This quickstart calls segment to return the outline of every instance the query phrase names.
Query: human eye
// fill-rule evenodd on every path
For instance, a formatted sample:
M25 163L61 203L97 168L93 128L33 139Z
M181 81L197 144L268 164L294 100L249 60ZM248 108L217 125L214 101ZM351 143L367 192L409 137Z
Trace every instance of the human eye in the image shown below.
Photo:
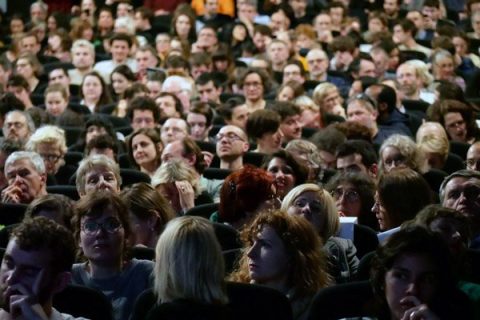
M407 274L405 271L393 269L392 274L393 278L400 280L407 280L408 275Z
M97 183L98 179L98 177L94 176L90 177L89 177L87 181L88 183L93 184Z

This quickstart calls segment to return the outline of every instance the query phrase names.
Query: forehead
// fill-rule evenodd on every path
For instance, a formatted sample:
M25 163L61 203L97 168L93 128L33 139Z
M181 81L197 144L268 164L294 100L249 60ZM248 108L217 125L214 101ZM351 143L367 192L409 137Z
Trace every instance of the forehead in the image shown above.
M226 134L230 133L234 133L240 136L244 135L243 134L243 131L239 128L235 126L229 125L222 127L219 131L219 133Z
M88 170L85 175L86 177L90 177L94 176L101 175L109 174L114 175L114 173L111 169L104 165L95 165L95 166Z
M398 69L398 74L404 74L408 73L416 75L416 71L414 66L403 64L405 65L401 65Z
M24 158L23 159L19 159L11 163L10 164L9 166L5 168L6 171L17 170L22 168L26 168L32 171L36 171L34 166L32 162L28 159Z
M165 122L164 127L168 128L170 127L181 128L183 129L187 127L186 122L182 119L178 119L170 118Z
M187 121L206 121L206 119L205 115L198 113L190 112L187 116Z
M134 113L133 115L134 117L145 116L143 117L148 116L153 118L153 114L152 110L143 109L136 109L138 110L134 110Z
M291 64L287 65L284 69L284 72L289 71L301 71L299 66L295 64Z
M475 178L459 177L454 177L447 183L445 187L445 191L447 192L450 190L463 187L469 185L476 185L480 184L480 179Z
M365 105L357 100L354 100L347 105L347 109L348 111L352 110L356 110L357 111L362 110L367 112L371 112Z
M183 152L183 144L178 141L175 141L168 144L167 145L164 150L164 154L177 155L181 155Z
M128 46L128 41L124 40L113 40L112 42L112 46Z
M359 153L355 153L353 154L342 157L338 157L337 161L337 165L349 166L354 164L361 165L362 163L362 157Z
M7 123L8 121L15 122L13 121L18 122L16 121L22 122L26 122L26 117L22 114L17 112L13 112L8 114L5 120Z
M56 69L52 71L51 71L49 75L50 75L50 78L62 76L66 76L66 74L64 70L62 69Z
M5 255L10 257L15 263L15 265L24 265L35 266L40 267L48 265L50 261L52 252L48 249L44 248L36 250L22 250L18 242L17 238L12 238L8 243L7 247L5 251Z
M479 158L480 156L480 144L473 144L469 149L467 153L467 159L475 158Z

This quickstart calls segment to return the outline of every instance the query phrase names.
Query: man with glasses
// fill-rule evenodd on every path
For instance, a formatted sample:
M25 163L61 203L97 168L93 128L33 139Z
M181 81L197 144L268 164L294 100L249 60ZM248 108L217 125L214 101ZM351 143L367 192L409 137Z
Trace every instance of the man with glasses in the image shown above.
M6 114L3 126L3 136L8 139L15 141L21 142L23 144L25 143L35 130L35 126L33 121L28 113L19 110L15 110Z
M241 128L233 125L227 125L222 127L216 136L217 143L216 144L216 153L220 160L220 169L238 170L243 167L243 155L249 150L249 145L247 136Z
M472 241L469 247L476 249L480 249L480 173L472 170L460 170L445 178L440 187L440 200L443 206L449 208L454 209L460 212L469 219L472 236Z
M47 194L46 187L46 180L47 178L45 165L41 156L34 152L18 151L13 153L6 159L4 172L8 185L1 193L1 201L4 203L29 204L36 198Z

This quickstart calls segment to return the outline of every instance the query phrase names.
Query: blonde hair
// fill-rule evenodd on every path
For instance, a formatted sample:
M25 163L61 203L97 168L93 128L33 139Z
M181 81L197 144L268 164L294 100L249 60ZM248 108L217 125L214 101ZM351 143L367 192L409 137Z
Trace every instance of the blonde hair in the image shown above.
M338 87L333 84L328 82L324 82L316 86L313 93L312 98L313 96L313 100L322 110L323 101L328 94L333 90L339 92Z
M37 152L37 149L40 144L50 144L58 147L63 155L67 152L66 140L65 135L65 131L59 127L52 125L45 125L35 131L30 137L25 146L27 151L32 151Z
M338 212L334 201L331 195L325 190L319 186L315 184L308 183L300 185L292 189L284 198L281 206L281 210L287 211L293 204L296 199L302 194L306 192L313 192L317 194L320 200L322 208L320 212L326 215L326 221L325 225L324 230L317 230L325 243L330 237L335 235L338 231L340 226L340 222Z
M87 48L90 52L93 57L95 55L95 51L94 46L90 41L83 39L77 39L73 44L71 48L71 53L73 54L76 49L81 48Z
M423 152L430 153L437 153L443 156L444 160L446 160L448 156L450 146L447 134L444 128L440 123L432 122L425 122L418 128L416 136L417 145Z
M433 75L431 74L429 70L429 66L424 62L420 60L408 60L410 61L406 61L403 65L405 65L413 67L415 71L417 77L421 79L424 86L427 87L431 85L433 83L434 79Z
M428 165L425 160L425 156L422 150L420 150L414 141L410 137L403 135L398 134L394 134L385 140L381 146L379 152L379 162L378 167L380 172L384 172L384 166L383 162L382 155L384 151L387 147L392 147L396 148L405 159L408 167L420 173L425 173L428 169Z
M320 110L319 106L309 97L305 95L301 95L293 100L293 103L297 106L303 111L306 110L310 110L314 112L319 112Z
M200 181L196 172L193 168L185 163L179 159L174 159L164 162L156 171L151 180L151 184L155 189L158 185L178 181L188 181L192 185L196 198L202 191Z
M225 289L224 279L225 273L224 262L220 246L214 232L213 226L209 221L201 217L183 216L170 221L161 235L156 246L156 259L154 271L154 288L159 303L171 301L177 299L187 299L206 304L226 304L228 300Z
M79 194L85 194L86 174L95 168L106 168L112 172L115 176L119 187L121 186L122 180L120 174L120 169L117 163L116 163L111 159L104 155L94 155L82 160L79 164L76 174L76 187Z

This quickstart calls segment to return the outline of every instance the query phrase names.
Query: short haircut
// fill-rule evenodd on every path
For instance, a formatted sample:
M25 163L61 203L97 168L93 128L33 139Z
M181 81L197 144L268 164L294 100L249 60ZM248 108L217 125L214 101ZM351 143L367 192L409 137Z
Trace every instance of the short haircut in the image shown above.
M21 250L27 251L48 250L51 252L50 259L50 264L55 275L62 272L70 272L75 259L75 242L71 232L59 224L45 217L37 217L26 219L11 231L11 239L15 240ZM35 261L30 262L35 264Z
M127 34L123 33L116 33L112 35L109 40L110 45L112 45L114 41L123 41L128 43L128 47L131 48L133 44L133 41L131 36Z
M136 9L136 12L140 13L143 19L147 19L151 24L154 18L154 14L153 12L150 8L143 6Z
M332 52L336 52L338 51L342 52L346 51L352 53L354 52L356 47L355 42L350 36L341 36L334 38L330 45L330 48Z
M234 97L230 98L223 104L219 107L218 111L221 116L225 119L228 120L232 120L233 110L237 107L245 104L245 98L242 96L237 96L239 97Z
M439 193L440 198L440 202L443 203L445 195L445 189L448 182L454 178L461 177L459 178L471 179L475 179L480 180L480 173L479 171L471 170L463 169L465 170L459 170L455 172L444 178L444 179L440 186Z
M74 201L68 197L60 194L47 194L33 200L28 206L25 212L25 218L33 218L39 215L43 210L51 212L54 212L54 217L50 219L64 226L70 230L70 221L73 215L73 207Z
M73 53L76 49L81 48L87 48L93 56L95 55L95 51L94 46L90 41L83 39L79 39L75 41L74 42L71 48L71 53Z
M48 86L45 90L44 95L46 100L46 96L50 93L57 92L59 92L64 99L68 102L69 97L67 89L65 86L58 83L53 83L55 84L48 85Z
M90 140L86 146L84 154L88 157L93 149L111 149L116 157L118 154L118 145L116 141L111 137L107 134L103 134L95 137Z
M362 163L368 168L377 163L377 158L375 150L371 144L363 140L349 140L339 146L338 147L336 153L337 158L344 157L352 155L357 154L361 155L362 159Z
M218 87L218 86L212 74L208 72L205 72L198 76L194 83L197 85L205 85L211 81L217 89Z
M280 116L275 111L263 109L264 110L258 110L252 113L248 118L246 125L246 132L250 139L260 139L264 134L269 133L275 133L280 126L281 120Z
M184 113L184 110L183 105L181 101L175 94L168 92L161 92L157 98L156 99L161 98L159 97L164 97L168 96L172 98L175 102L175 109L180 115L182 117Z
M417 29L415 25L411 20L407 19L402 19L396 23L394 24L396 25L400 25L404 32L409 32L413 38L415 36L417 32Z
M160 111L155 102L153 99L147 96L137 96L131 100L127 109L127 117L131 120L129 121L133 121L135 111L138 110L144 111L147 110L152 112L154 119L155 123L159 123L160 119Z
M30 87L26 79L21 75L13 74L8 79L7 83L7 87L20 87L27 91L28 92L30 91Z
M302 114L301 113L301 109L299 107L292 103L287 101L274 101L276 102L268 106L268 109L276 112L280 117L282 122L286 120L289 117Z
M189 63L190 67L197 66L207 65L207 66L212 64L212 60L211 55L205 52L195 52L190 56Z
M439 9L440 9L440 0L425 0L423 4L423 7L433 7Z
M179 299L185 299L204 304L225 304L229 301L224 288L225 267L220 245L217 239L212 225L206 218L183 216L170 221L158 240L156 248L155 279L154 289L159 301L169 301Z
M42 158L38 153L30 151L16 151L9 155L5 163L5 169L14 163L20 160L24 160L25 159L30 161L37 173L41 175L46 174L46 170L44 162Z
M212 109L208 103L204 102L195 102L192 107L189 113L199 114L204 116L206 119L206 126L207 128L211 126L212 124L214 114Z
M104 155L94 155L82 160L79 164L76 174L76 187L79 194L85 194L86 177L87 173L96 168L106 168L111 171L115 176L117 180L119 186L121 186L122 180L120 173L120 169L118 165L111 159Z

